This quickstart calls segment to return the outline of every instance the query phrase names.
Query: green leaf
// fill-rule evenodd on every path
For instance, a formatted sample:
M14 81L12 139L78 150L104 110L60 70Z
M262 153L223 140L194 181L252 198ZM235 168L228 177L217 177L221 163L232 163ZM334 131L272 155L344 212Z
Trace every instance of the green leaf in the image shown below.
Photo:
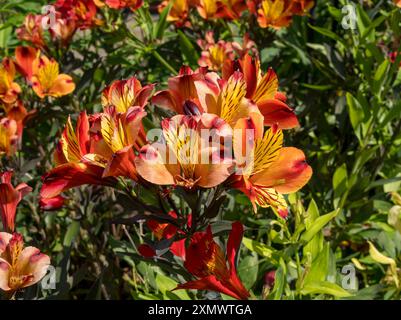
M180 30L177 31L177 32L179 36L180 47L182 51L183 56L185 57L188 63L192 66L197 66L199 55L197 51L191 42L185 34Z
M345 46L346 45L344 40L342 38L332 31L331 30L320 27L317 27L310 24L308 24L309 27L317 32L334 40L341 43Z
M326 280L326 277L328 273L329 255L329 245L327 242L323 249L320 253L316 258L317 259L312 260L312 264L304 280L304 286L308 284L309 283L313 283L322 281Z
M154 29L153 28L154 34L154 38L158 39L162 39L165 31L168 25L167 21L167 17L169 13L172 6L172 5L171 1L163 10L160 14L158 18L158 21Z
M246 248L253 252L255 252L260 255L267 258L271 258L273 253L273 249L272 249L266 245L260 242L244 237L242 241L242 242Z
M316 219L311 227L302 234L301 239L302 241L309 242L316 234L317 233L338 214L338 210L336 210L328 214L322 216Z
M345 164L343 164L343 165L337 168L333 176L333 181L334 199L337 199L344 194L348 187L348 176L347 169Z
M381 90L384 82L387 76L387 72L389 65L389 60L385 59L380 65L376 71L375 75L374 76L372 88L373 92L376 94L380 93Z
M284 291L286 283L288 282L286 281L287 275L287 267L283 259L281 257L280 259L280 265L276 271L275 276L275 280L274 287L272 293L274 301L275 300L280 300Z
M365 116L363 108L359 102L351 93L347 92L346 94L346 98L348 109L350 120L354 131L357 131L357 129L360 123L364 120Z
M177 287L178 283L169 277L164 275L160 273L156 273L156 283L159 290L167 299L170 298L174 298L173 294L174 295L183 300L190 300L190 298L186 290L177 290L173 292L170 292Z
M336 297L341 298L349 297L352 295L351 294L336 284L325 281L309 283L308 284L304 286L301 292L303 295L314 294L325 294L332 295Z
M70 247L73 241L74 241L78 234L80 230L80 222L78 221L73 221L69 226L66 233L64 238L63 245L67 247Z
M258 275L258 258L256 254L251 254L253 255L248 256L241 260L238 267L238 273L244 285L247 289L251 289L255 283L257 279Z
M12 31L12 27L8 27L2 28L0 26L0 48L6 48L7 46L8 40L10 36Z

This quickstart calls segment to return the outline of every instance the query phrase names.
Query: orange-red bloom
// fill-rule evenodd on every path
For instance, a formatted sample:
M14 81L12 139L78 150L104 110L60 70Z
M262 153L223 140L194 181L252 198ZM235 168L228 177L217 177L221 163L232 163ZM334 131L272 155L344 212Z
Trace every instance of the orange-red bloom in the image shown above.
M44 98L45 96L60 97L72 93L75 89L75 84L70 76L66 74L60 74L59 70L59 66L57 62L53 59L49 59L43 55L38 57L33 61L32 72L32 76L31 81L33 90L40 98Z
M7 104L11 104L16 101L21 90L20 86L14 81L15 75L15 66L12 60L7 58L4 58L0 67L0 102Z
M221 119L214 115L205 113L200 117L179 115L162 121L163 134L166 144L162 143L156 143L152 145L147 145L142 148L139 155L135 160L135 164L138 172L145 180L158 185L178 185L190 189L197 187L210 188L218 185L227 179L230 174L229 170L232 166L231 161L211 161L220 157L220 150L215 150L201 133L201 129L215 129L215 134L222 136L231 133L231 128ZM201 161L206 158L208 161Z
M239 59L239 63L228 61L224 67L223 76L226 80L237 70L239 70L243 73L246 84L246 93L245 97L249 99L256 104L260 112L264 117L264 124L270 126L277 125L279 129L290 129L299 126L298 120L294 112L286 103L287 98L286 98L285 94L279 91L279 82L277 76L271 68L263 75L260 68L260 62L258 58L252 58L249 54L245 54L242 59Z
M189 0L165 0L160 4L158 8L159 12L162 12L168 5L172 5L171 6L169 13L167 17L167 21L174 23L178 27L182 26L187 23L188 14L190 6L191 1Z
M198 232L193 235L190 245L186 250L186 259L184 265L189 272L198 279L197 280L178 285L176 289L186 289L209 290L217 291L230 296L234 298L244 300L248 299L250 295L242 283L237 274L235 263L236 255L242 240L243 232L243 225L239 222L234 222L229 237L225 254L218 244L214 241L210 225L205 232Z
M81 29L85 29L90 28L101 23L97 18L96 20L97 6L93 0L57 0L55 4L56 10L61 14L61 18L66 19L70 19L75 21L77 27Z
M39 195L44 198L52 198L57 196L68 189L86 184L103 185L113 185L116 181L112 178L102 178L104 169L106 163L100 161L94 152L99 146L96 145L98 141L95 136L91 138L90 133L91 127L86 113L82 112L78 118L75 132L70 119L69 118L54 155L55 160L57 167L52 170L43 177L43 185Z
M262 28L270 27L278 29L284 27L288 27L291 23L294 15L303 15L314 6L314 1L306 0L258 0L256 1L249 1L248 4L250 11L257 14L257 20L259 24Z
M56 14L60 17L57 17L55 22L54 25L51 25L49 30L53 41L55 41L56 40L60 42L63 47L67 47L69 44L75 33L77 29L77 25L75 20L66 18L61 18L61 14L57 12Z
M29 81L32 79L33 74L34 62L38 57L40 54L38 49L31 47L22 46L18 46L15 50L15 56L17 71Z
M0 208L2 221L4 230L11 232L15 231L15 219L17 206L21 199L28 193L33 189L26 184L22 183L18 185L14 188L11 183L12 173L11 171L7 171L0 174Z
M163 239L171 239L177 234L183 234L183 231L177 226L173 224L168 222L164 223L160 223L159 221L153 220L148 220L147 225L152 232L159 241ZM176 256L181 258L185 260L185 238L177 241L173 241L170 246L170 251ZM182 221L179 220L177 214L173 211L169 211L168 215L177 222L178 226L182 224ZM187 219L186 225L191 228L192 220L192 215L190 214Z
M114 107L116 112L121 113L127 112L130 107L138 106L142 108L146 105L155 85L149 85L142 87L141 83L134 77L130 78L125 80L120 80L114 81L111 85L107 87L103 90L102 99L102 104L104 108L112 106Z
M214 71L218 71L222 69L224 63L227 59L232 60L234 55L233 48L230 42L226 42L221 40L216 43L213 36L213 32L210 31L206 33L205 40L198 40L198 44L202 49L201 57L198 62L199 66L203 67L207 67Z
M12 156L16 152L18 144L19 139L18 130L18 125L16 121L12 119L6 118L2 118L0 121L0 156L4 155L8 156Z
M139 9L143 4L143 0L105 0L105 4L109 6L111 8L116 9L129 8L134 11L135 10Z
M40 252L40 250L34 247L24 247L24 243L22 235L15 233L11 234L3 232L0 232L0 289L9 292L14 292L18 290L35 284L41 280L45 275L50 264L50 257Z
M232 20L240 18L241 14L247 8L245 0L222 0L218 1L212 0L199 0L196 4L197 9L201 17L205 19L211 19L220 18Z
M243 119L237 123L234 131L238 135L234 135L234 153L237 165L237 174L231 177L231 186L240 190L248 196L252 203L256 212L258 206L263 207L271 207L277 210L282 217L287 217L287 204L282 194L287 194L295 192L302 188L309 180L312 174L312 169L306 162L305 155L301 150L291 147L283 147L283 136L282 131L274 127L270 129L263 135L263 129L260 124L260 121L253 121L253 119ZM247 133L246 129L250 129L254 134L254 139L250 139Z
M30 43L36 47L43 49L47 48L45 41L44 35L44 31L42 26L42 22L43 16L41 15L28 14L25 18L23 25L17 29L17 35L20 40L24 40Z
M58 209L62 208L65 203L66 199L62 196L60 195L53 198L47 198L49 199L44 198L40 198L39 202L39 206L41 210L48 211L58 210Z

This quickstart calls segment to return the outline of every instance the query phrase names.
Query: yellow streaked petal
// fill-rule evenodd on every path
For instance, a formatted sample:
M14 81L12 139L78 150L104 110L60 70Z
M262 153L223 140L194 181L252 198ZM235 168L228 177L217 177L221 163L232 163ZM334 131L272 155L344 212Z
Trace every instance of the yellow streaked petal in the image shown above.
M283 143L283 134L281 130L277 130L275 133L271 128L265 134L263 138L256 140L253 153L251 153L250 157L243 175L247 176L254 175L265 170L269 167L278 159Z

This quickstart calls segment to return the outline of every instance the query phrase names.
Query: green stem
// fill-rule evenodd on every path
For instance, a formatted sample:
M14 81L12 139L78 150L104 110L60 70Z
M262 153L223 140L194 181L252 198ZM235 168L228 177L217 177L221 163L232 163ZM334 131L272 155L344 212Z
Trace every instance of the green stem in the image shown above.
M176 75L179 73L162 57L157 51L152 51L153 56L162 64L170 71Z

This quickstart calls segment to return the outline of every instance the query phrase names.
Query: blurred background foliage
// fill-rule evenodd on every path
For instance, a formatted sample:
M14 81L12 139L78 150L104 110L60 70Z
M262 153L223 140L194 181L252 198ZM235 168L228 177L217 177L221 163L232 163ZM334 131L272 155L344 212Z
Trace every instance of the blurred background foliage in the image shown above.
M285 92L301 123L301 128L286 132L286 145L296 146L304 151L314 171L313 179L298 193L288 197L291 209L288 221L278 219L270 209L262 209L255 215L247 198L238 192L229 193L222 208L217 214L224 220L212 225L215 233L227 233L234 219L240 220L247 226L237 270L246 287L259 299L400 299L400 292L401 242L401 147L401 89L400 54L392 63L389 53L401 51L401 10L390 1L354 1L357 20L354 30L342 27L343 14L342 9L348 1L318 1L308 17L295 17L291 27L279 31L259 28L253 18L245 15L240 21L204 21L194 13L190 18L192 27L177 28L166 21L166 12L157 14L157 1L145 1L145 5L136 12L102 9L103 26L77 33L68 50L49 48L63 72L73 75L77 88L73 94L60 99L37 100L26 89L23 98L28 110L39 109L34 117L25 127L22 150L11 160L2 159L2 168L14 168L17 180L26 182L35 189L19 206L18 229L29 241L51 256L53 265L57 268L58 283L55 290L42 290L38 285L20 294L28 298L37 295L51 299L110 299L124 298L143 299L187 299L206 298L200 293L170 290L187 276L184 270L163 261L144 260L134 248L149 233L143 222L130 218L142 209L112 189L89 186L70 191L68 206L57 212L41 212L37 205L40 177L52 167L52 153L68 115L75 118L82 109L89 113L101 110L101 90L114 80L136 75L143 83L157 83L161 88L183 63L195 69L201 51L195 40L203 39L208 30L213 30L216 39L240 41L246 31L257 44L264 70L271 66L279 76L281 90ZM16 46L21 44L14 33L29 12L39 13L47 1L0 0L0 57L12 56ZM356 268L356 290L343 290L341 268L350 264ZM157 127L166 112L151 106L145 123L148 128ZM160 205L152 191L141 188L135 191L150 205ZM390 263L376 254L374 248L394 261ZM274 285L267 276L271 270L276 270ZM218 295L208 293L205 297L213 299Z

